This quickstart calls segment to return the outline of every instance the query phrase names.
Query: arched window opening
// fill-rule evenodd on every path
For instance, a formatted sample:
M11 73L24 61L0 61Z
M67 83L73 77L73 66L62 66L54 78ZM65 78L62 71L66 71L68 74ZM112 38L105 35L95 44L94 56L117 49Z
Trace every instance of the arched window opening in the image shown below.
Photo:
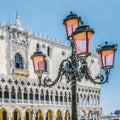
M46 94L46 101L49 101L49 93L47 89Z
M46 118L46 120L53 120L53 118L52 111L50 110L48 110Z
M80 98L80 104L83 104L83 97L81 93Z
M41 110L39 109L36 113L36 120L43 120L43 114Z
M71 94L69 92L69 102L71 102Z
M0 91L0 98L2 98L2 91Z
M47 61L45 59L44 66L44 72L48 72L48 68Z
M85 120L86 116L85 112L83 110L80 114L80 120Z
M40 93L41 101L44 101L44 93L42 89L41 91L41 95Z
M29 116L29 112L27 110L25 116L26 119L24 120L29 120L30 119Z
M35 95L35 100L39 100L39 96L37 92Z
M24 90L24 95L23 93L24 97L24 100L27 100L28 98L28 96L26 88Z
M58 110L56 116L56 120L62 120L62 114L60 110Z
M22 99L22 95L20 87L18 88L17 97L18 99Z
M7 120L7 112L4 110L2 113L2 120Z
M38 88L37 90L36 88L35 99L35 100L39 100Z
M33 93L32 89L30 90L29 99L32 100L33 100Z
M47 56L51 56L51 49L48 45L47 50Z
M67 93L65 91L64 102L67 102Z
M90 102L90 96L88 95L86 99L87 99L87 103L89 106Z
M56 91L55 100L56 101L58 101L58 93Z
M17 111L14 111L14 120L18 120L18 115Z
M51 91L50 100L53 101L53 91Z
M0 86L0 98L2 98L2 88Z
M16 98L15 91L14 87L12 87L11 95L11 99L15 99Z
M65 113L65 117L64 120L70 120L70 113L68 109Z
M89 111L88 115L88 119L91 120L93 120L93 115L92 111Z
M39 52L40 50L40 44L37 43L36 46L36 52Z
M4 98L6 99L10 98L9 97L8 87L6 85L4 93Z
M15 68L25 69L24 68L23 63L23 59L21 55L18 53L15 55Z
M63 95L61 91L60 94L60 102L63 102Z

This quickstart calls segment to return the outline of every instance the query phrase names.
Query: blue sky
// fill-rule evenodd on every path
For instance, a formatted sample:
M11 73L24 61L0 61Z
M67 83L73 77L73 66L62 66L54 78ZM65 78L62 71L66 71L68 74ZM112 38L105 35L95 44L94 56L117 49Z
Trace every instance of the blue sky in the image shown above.
M119 57L120 51L119 47L120 41L120 10L120 1L118 0L65 0L14 0L1 0L0 3L0 21L6 21L8 24L10 16L12 16L13 23L15 23L15 17L16 11L19 11L20 15L21 22L23 27L26 28L26 24L28 24L28 29L33 31L33 32L46 34L54 38L55 38L59 39L63 41L65 40L66 42L66 36L64 27L62 23L64 18L68 15L70 11L72 11L82 17L83 21L87 24L91 26L95 31L95 33L93 37L93 52L99 44L103 45L105 41L107 41L111 44L116 43L118 44L118 49L116 53L115 65L111 72L109 79L109 83L102 85L101 94L101 105L103 108L103 112L106 114L112 112L117 109L120 109L120 94L119 96L120 88L120 79L119 81L120 67Z

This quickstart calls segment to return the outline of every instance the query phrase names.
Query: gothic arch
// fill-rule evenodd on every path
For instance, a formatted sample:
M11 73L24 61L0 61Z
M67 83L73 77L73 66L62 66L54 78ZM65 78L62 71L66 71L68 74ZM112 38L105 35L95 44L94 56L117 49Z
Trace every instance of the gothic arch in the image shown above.
M66 109L65 114L64 120L70 120L70 112L71 111L67 110Z
M0 99L4 98L3 97L2 91L2 87L0 85Z
M9 89L7 85L4 87L4 99L8 99L9 97Z
M19 109L17 108L15 108L12 113L12 120L20 120L21 118L21 114Z
M25 86L23 93L23 99L26 100L28 99L28 91L26 87Z
M51 57L51 55L52 51L50 46L48 46L47 49L47 56Z
M86 114L85 110L81 110L80 115L80 120L85 120L86 118Z
M45 59L44 64L44 72L48 72L48 61L49 60Z
M53 120L53 114L51 109L50 109L47 111L46 120Z
M93 111L91 110L89 110L88 115L88 120L94 119L93 118Z
M57 110L56 115L56 120L62 120L62 114L61 110Z
M24 69L24 61L23 56L19 53L17 52L14 57L15 64L14 62L15 65L15 68Z
M22 91L21 87L18 87L17 92L17 97L18 99L22 99Z
M24 120L27 120L32 119L32 110L29 108L28 107L25 111L24 116Z
M4 107L0 109L0 120L7 120L8 116L8 115L7 111Z
M11 91L11 99L16 99L16 90L14 86L12 86Z
M39 120L43 120L43 113L41 109L38 109L36 113L36 119Z

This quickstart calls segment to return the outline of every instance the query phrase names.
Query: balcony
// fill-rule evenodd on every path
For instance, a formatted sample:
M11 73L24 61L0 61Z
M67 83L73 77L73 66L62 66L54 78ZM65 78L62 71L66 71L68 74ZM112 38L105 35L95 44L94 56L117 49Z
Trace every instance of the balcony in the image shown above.
M16 77L20 77L27 78L29 76L29 72L28 71L24 69L14 68L12 74L12 75Z

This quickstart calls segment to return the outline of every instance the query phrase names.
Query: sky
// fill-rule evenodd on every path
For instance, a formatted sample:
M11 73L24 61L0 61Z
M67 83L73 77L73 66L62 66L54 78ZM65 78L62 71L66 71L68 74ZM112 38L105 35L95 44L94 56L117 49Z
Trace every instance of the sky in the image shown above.
M63 25L63 19L72 11L82 18L85 24L86 24L93 28L95 31L92 42L93 51L95 51L99 44L100 45L104 45L105 41L108 41L109 44L118 44L118 48L115 57L115 62L114 67L111 71L109 79L109 83L107 83L101 86L101 106L103 109L103 114L108 114L115 111L116 109L120 109L120 82L119 78L120 70L120 64L119 60L120 48L119 49L120 41L120 9L120 0L0 0L0 22L4 21L8 24L10 22L10 18L12 18L12 22L15 23L15 19L16 11L19 11L20 15L21 25L22 23L23 28L27 28L31 31L35 32L36 33L41 33L52 37L53 38L58 39L62 41L66 41L66 36L65 29Z

